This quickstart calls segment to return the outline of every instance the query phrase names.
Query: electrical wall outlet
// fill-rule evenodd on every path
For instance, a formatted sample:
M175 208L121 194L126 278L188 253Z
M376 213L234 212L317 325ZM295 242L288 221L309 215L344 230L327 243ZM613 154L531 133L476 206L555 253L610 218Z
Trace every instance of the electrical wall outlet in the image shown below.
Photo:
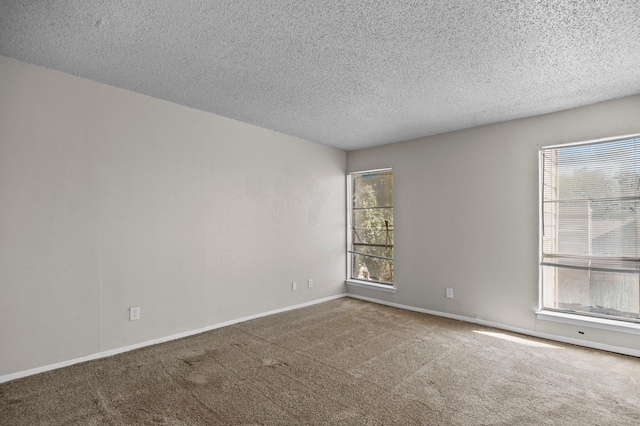
M141 319L140 318L140 307L130 307L129 310L129 321L133 321Z
M309 289L313 287L313 279L308 279L308 287Z
M452 299L454 297L453 294L453 288L446 288L446 298L448 298Z
M292 282L292 291L296 291L297 289L297 282Z

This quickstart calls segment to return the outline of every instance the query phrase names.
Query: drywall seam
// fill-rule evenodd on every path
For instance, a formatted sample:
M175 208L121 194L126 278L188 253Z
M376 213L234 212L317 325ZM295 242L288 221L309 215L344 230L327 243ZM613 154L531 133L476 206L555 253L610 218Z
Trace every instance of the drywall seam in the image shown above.
M615 346L577 339L554 335L506 325L480 319L457 315L405 305L392 302L388 302L368 297L351 294L347 294L348 297L359 299L375 303L412 311L448 318L500 329L534 337L540 338L596 349L632 356L640 358L640 350Z
M33 375L89 361L107 357L158 344L187 337L209 331L255 319L266 316L297 309L321 303L340 298L345 297L347 293L344 293L307 302L252 315L208 326L203 328L192 330L131 345L110 350L98 352L93 354L31 369L0 376L0 383L6 382Z

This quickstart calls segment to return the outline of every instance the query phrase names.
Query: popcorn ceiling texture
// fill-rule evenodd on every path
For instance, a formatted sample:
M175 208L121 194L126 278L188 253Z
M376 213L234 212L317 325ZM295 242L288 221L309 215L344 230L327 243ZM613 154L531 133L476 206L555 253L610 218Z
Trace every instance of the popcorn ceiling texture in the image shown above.
M361 1L326 0L302 1L164 1L0 0L0 55L47 67L346 150L381 145L484 124L546 113L640 93L640 1L613 1L567 0L540 1L520 0Z

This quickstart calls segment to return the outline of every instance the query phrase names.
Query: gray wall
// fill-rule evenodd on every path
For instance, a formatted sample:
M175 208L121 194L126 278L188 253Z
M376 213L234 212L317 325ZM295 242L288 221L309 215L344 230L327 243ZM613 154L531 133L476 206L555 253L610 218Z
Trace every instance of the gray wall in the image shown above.
M349 293L403 305L491 322L510 327L626 348L640 349L639 336L537 320L535 313L538 302L538 147L640 132L640 95L558 113L474 128L406 142L347 153L348 172L393 166L395 186L395 275L398 292L394 295L350 286ZM445 287L454 288L454 299L445 298ZM586 333L578 334L578 328Z
M78 358L293 305L342 294L344 290L345 248L345 152L108 86L0 57L0 292L0 376ZM141 321L128 322L128 307L141 306ZM291 291L291 281L305 282L309 278L315 279L313 290L301 284L296 292Z
M640 96L549 115L471 129L398 144L348 153L155 99L0 57L0 336L0 376L62 362L343 293L345 264L345 171L394 166L396 189L396 273L398 292L394 295L353 288L350 292L410 306L479 319L559 336L577 337L577 326L536 320L537 301L538 190L537 153L538 146L640 132ZM640 349L639 338L591 328L581 338L610 345ZM141 306L142 320L128 322L128 306ZM305 282L313 277L315 288L290 290L291 281ZM454 287L455 299L444 298L444 287Z

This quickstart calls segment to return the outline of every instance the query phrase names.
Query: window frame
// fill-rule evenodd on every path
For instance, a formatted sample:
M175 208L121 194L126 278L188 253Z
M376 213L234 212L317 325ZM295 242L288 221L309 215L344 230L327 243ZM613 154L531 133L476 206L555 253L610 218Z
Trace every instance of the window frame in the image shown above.
M394 176L393 168L383 168L367 170L361 170L347 173L346 180L346 192L347 204L346 221L347 225L346 234L346 278L345 282L349 285L373 289L385 292L395 293L396 289L395 282L386 282L371 280L365 280L352 277L353 265L353 194L354 196L353 180L355 175L363 175L373 173L389 172ZM394 253L391 259L392 263L395 264L395 248ZM392 193L396 191L392 187Z
M640 320L627 320L610 316L591 315L588 313L567 311L559 309L545 308L544 297L544 275L543 271L544 265L543 251L544 237L544 152L551 149L558 149L606 143L640 138L640 133L631 134L562 144L539 146L538 159L539 182L538 187L539 191L538 198L539 231L538 268L539 272L538 281L538 305L536 313L538 320L551 321L580 326L585 326L617 332L640 335ZM633 271L628 273L637 274Z

